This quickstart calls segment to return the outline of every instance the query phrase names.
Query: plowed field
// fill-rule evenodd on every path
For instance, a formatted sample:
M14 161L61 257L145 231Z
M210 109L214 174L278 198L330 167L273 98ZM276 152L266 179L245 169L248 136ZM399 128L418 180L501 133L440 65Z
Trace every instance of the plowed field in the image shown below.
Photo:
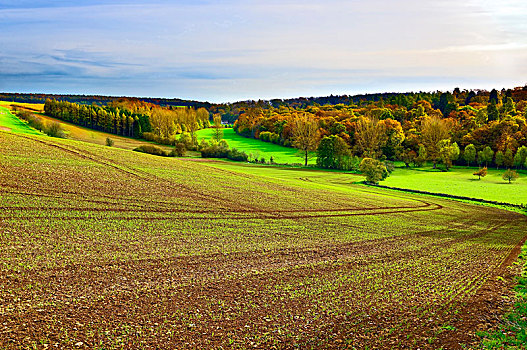
M354 175L303 171L282 179L263 166L261 176L231 163L163 158L79 142L0 132L0 349L36 348L143 349L252 348L388 348L455 349L476 342L475 331L494 322L514 270L510 268L525 237L526 217L519 214L446 200L352 186Z

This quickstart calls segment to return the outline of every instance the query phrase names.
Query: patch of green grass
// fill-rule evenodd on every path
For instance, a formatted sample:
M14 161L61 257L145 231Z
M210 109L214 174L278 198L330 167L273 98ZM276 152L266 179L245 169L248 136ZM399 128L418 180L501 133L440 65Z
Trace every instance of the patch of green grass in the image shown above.
M11 131L17 133L32 134L37 135L41 135L41 133L27 125L27 124L11 113L9 109L0 106L0 130L7 131Z
M296 149L258 140L244 137L236 134L232 128L223 128L224 140L228 143L231 148L235 148L258 157L259 159L263 157L268 161L273 157L274 162L282 164L288 164L303 163L302 159L296 155L297 151ZM199 139L211 139L213 134L213 129L211 128L199 130L197 133ZM315 164L317 159L313 158L309 162L308 164Z
M439 193L449 194L502 202L514 204L527 204L527 174L520 171L520 178L516 181L510 184L502 179L502 175L505 169L498 170L489 168L487 176L479 180L476 176L472 175L476 168L455 167L448 172L430 171L426 169L414 169L398 168L381 184L388 186Z

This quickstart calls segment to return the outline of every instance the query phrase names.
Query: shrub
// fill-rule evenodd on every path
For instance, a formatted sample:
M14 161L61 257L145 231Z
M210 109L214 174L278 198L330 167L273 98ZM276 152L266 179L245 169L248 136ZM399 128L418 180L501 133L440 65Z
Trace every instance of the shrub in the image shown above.
M158 146L146 144L147 145L142 145L134 149L133 150L133 151L151 154L153 155L164 156L168 156L167 152L166 152Z
M175 146L170 155L172 156L183 157L185 156L187 150L185 144L181 142L176 142Z
M44 127L43 131L48 135L52 137L62 138L66 138L66 135L59 122L53 122Z
M389 176L388 175L388 172L384 164L380 161L376 159L368 158L364 158L360 164L360 170L366 177L367 182L375 184Z
M234 148L230 150L227 155L227 158L236 161L242 161L247 162L249 157L248 156L246 153L235 148Z
M111 147L114 145L114 141L111 138L107 137L106 140L106 146Z
M29 112L24 110L20 110L16 114L19 118L28 122L28 125L40 131L42 131L45 127L45 126L43 122L40 118Z

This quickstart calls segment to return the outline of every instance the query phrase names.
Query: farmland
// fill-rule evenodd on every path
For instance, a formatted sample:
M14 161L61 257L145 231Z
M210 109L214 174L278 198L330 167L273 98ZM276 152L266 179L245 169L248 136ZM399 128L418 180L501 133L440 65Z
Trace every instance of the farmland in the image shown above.
M494 318L513 271L507 268L517 256L525 236L526 217L513 213L441 199L404 195L350 184L360 178L349 174L279 168L257 168L218 161L163 158L69 140L0 132L1 157L0 170L0 329L0 348L43 348L56 345L62 348L244 348L248 347L317 348L416 346L423 348L456 348L476 341L473 333Z

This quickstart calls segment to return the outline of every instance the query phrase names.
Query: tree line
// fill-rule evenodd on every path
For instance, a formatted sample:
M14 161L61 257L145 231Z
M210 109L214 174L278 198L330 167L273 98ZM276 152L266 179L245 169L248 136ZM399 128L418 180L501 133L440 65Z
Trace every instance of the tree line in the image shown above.
M60 101L47 99L44 106L44 113L49 116L89 128L127 137L143 138L165 144L174 144L177 135L187 131L195 140L195 131L210 126L209 117L209 112L203 107L196 109L192 107L164 107L134 99L122 99L112 102L105 106L79 104L66 101Z
M386 160L401 160L408 166L419 166L426 162L431 162L435 168L440 163L447 169L454 164L459 164L504 167L527 167L527 87L510 90L471 91L456 89L452 92L380 95L366 99L348 99L347 104L321 105L314 103L299 104L291 103L249 103L245 106L223 106L231 111L236 108L239 114L234 125L235 131L240 135L297 148L306 164L308 158L316 153L318 165L322 167L344 169L358 166L356 157ZM213 110L221 115L222 111L217 109Z

